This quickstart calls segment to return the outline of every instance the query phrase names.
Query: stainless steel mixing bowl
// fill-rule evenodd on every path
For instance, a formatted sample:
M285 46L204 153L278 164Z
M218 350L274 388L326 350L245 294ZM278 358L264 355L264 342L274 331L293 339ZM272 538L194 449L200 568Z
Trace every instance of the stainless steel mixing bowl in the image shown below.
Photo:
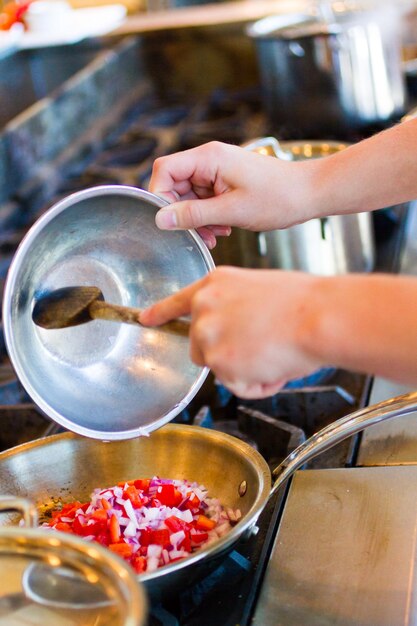
M11 264L4 292L3 317L6 342L11 361L21 382L31 397L44 413L66 428L83 435L104 440L128 439L151 431L168 422L186 406L201 386L208 370L195 366L190 359L188 338L160 330L96 320L80 326L50 331L34 325L32 311L35 299L43 292L70 285L94 285L100 288L106 301L129 306L145 307L207 274L214 266L211 256L198 234L192 231L160 231L155 224L155 214L166 202L153 194L132 187L120 186L101 186L78 192L57 203L36 222L22 241Z

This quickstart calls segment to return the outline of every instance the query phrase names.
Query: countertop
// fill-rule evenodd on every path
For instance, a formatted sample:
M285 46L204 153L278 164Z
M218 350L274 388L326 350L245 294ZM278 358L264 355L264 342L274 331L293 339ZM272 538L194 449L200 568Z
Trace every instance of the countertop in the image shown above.
M417 619L416 588L416 540L417 466L405 467L378 467L299 471L294 478L257 607L253 624L259 626L386 626L415 624Z
M274 14L307 13L310 3L299 0L243 0L232 2L225 2L146 12L128 16L123 24L110 34L115 36L163 30L168 30L194 27L217 26L250 22Z

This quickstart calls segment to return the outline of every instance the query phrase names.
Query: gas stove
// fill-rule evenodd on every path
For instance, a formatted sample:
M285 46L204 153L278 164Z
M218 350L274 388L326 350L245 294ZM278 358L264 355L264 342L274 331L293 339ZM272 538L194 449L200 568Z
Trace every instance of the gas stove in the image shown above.
M48 208L62 197L87 187L105 184L126 184L147 188L153 162L159 156L214 140L239 144L269 132L259 97L259 88L255 87L242 90L218 90L208 96L185 100L167 96L162 99L151 92L141 96L113 125L113 129L98 141L81 145L68 162L57 164L53 185L25 186L0 207L0 279L2 287L13 255L22 237L33 222ZM309 436L331 422L367 404L372 380L365 376L332 368L325 368L304 379L293 381L273 397L256 401L243 400L234 396L211 375L187 408L173 421L222 430L245 440L258 449L272 469ZM263 578L286 498L285 488L269 501L258 521L256 533L239 543L216 570L176 598L152 598L149 626L230 626L251 624ZM0 331L0 413L2 422L0 448L4 450L18 444L63 430L44 417L32 403L13 373ZM396 271L406 218L406 206L375 213L374 221L377 244L376 270ZM322 468L350 467L356 463L357 439L352 438L312 462L309 467ZM222 258L214 251L214 261L222 263Z

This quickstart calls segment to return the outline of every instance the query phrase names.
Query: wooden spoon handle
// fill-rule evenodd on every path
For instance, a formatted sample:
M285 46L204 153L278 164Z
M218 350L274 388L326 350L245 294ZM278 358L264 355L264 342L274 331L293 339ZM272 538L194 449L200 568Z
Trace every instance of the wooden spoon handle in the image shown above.
M141 310L137 308L122 306L105 302L106 301L97 300L90 304L88 310L91 318L96 319L133 324L142 326L139 321L139 317ZM179 334L186 337L189 333L190 323L184 320L177 319L168 322L157 327L146 327L149 328L157 328L172 333Z

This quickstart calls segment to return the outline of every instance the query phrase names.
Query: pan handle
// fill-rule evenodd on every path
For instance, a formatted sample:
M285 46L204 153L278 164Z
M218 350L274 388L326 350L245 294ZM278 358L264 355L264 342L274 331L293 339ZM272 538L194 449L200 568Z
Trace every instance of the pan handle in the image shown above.
M38 526L38 514L35 505L29 500L12 496L4 495L0 497L0 511L18 511L22 516L25 527L34 528Z
M332 423L315 434L299 446L274 469L273 474L275 480L271 492L272 496L291 475L308 461L337 444L367 427L391 418L403 416L417 410L417 392L412 392L407 394L401 395L354 412Z

